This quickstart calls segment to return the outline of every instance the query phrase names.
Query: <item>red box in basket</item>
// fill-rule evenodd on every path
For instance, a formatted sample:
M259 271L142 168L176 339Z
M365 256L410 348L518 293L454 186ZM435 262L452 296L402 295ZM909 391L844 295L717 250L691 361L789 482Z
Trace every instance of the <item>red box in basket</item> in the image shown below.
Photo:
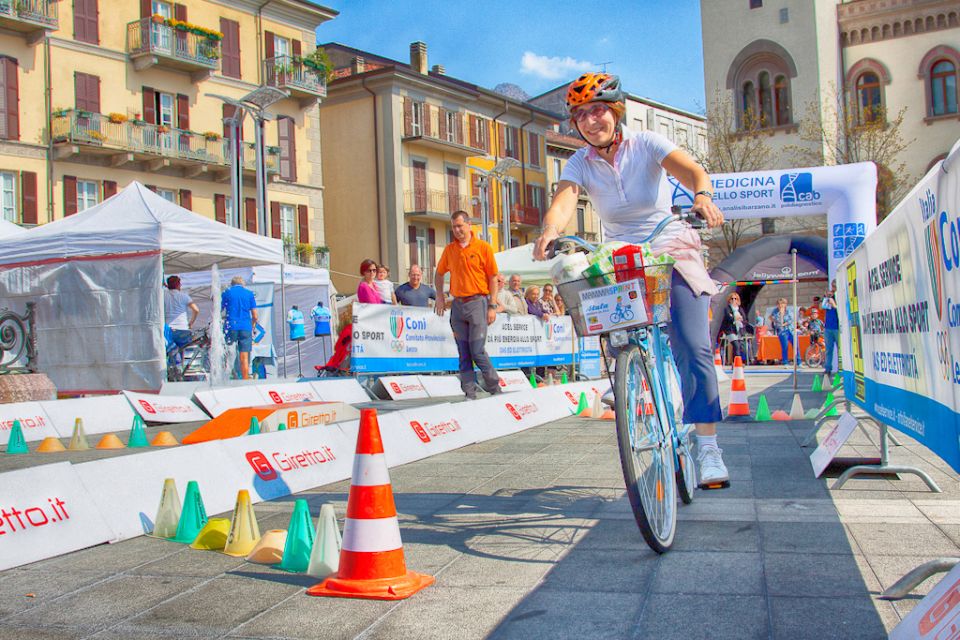
M612 254L612 259L616 281L619 283L643 277L644 260L643 259L642 247L638 245L627 245L616 250Z

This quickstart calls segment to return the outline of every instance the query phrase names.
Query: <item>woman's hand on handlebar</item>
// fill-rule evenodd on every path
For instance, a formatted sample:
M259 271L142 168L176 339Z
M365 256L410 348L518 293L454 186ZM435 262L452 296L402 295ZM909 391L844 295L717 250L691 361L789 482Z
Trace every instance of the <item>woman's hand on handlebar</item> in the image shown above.
M547 254L550 243L560 236L554 224L545 224L540 236L535 243L533 253L533 259L539 261L548 260Z
M724 221L724 217L721 211L713 202L711 198L705 195L697 195L691 208L691 212L697 213L705 220L707 228L714 228L722 225Z

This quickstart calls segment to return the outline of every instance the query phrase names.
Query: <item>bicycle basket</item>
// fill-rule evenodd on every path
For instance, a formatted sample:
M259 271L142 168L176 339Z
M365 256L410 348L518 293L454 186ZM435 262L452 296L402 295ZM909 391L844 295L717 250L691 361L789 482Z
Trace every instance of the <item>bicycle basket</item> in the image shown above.
M642 277L637 279L638 287L644 297L647 321L626 322L619 324L617 328L629 328L669 322L670 290L673 264L648 265L642 269ZM583 315L580 292L616 284L615 275L611 270L609 273L595 274L589 277L558 284L557 289L573 321L574 327L578 335L595 335L604 331L592 330Z

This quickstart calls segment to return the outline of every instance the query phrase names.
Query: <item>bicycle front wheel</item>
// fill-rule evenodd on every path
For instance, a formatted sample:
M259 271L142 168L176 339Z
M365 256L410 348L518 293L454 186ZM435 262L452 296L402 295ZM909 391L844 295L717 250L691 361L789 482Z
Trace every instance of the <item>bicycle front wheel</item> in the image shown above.
M674 452L672 438L667 438L654 405L653 382L640 349L635 345L629 345L617 356L614 386L617 434L621 461L627 493L637 524L647 544L658 553L664 553L672 546L676 527L677 501L674 465Z
M818 345L811 345L807 350L804 356L804 360L807 366L812 368L816 368L823 365L824 350Z

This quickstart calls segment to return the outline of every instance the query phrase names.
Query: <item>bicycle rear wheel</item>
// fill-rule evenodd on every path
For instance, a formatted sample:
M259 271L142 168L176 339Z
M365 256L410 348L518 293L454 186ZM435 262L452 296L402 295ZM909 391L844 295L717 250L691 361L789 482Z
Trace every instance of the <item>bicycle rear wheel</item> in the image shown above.
M813 368L817 368L823 366L824 350L818 345L811 345L806 351L804 355L804 360L807 366Z
M639 347L630 344L617 355L614 385L617 433L620 456L627 493L637 524L647 544L658 553L663 553L671 547L675 533L677 509L673 443L671 438L666 437L657 412L654 408L653 382Z
M695 459L693 452L692 436L696 425L684 423L683 419L684 407L679 375L675 362L670 358L665 369L667 378L665 386L668 390L673 413L677 467L675 474L680 497L684 504L692 503L697 482L697 476Z

